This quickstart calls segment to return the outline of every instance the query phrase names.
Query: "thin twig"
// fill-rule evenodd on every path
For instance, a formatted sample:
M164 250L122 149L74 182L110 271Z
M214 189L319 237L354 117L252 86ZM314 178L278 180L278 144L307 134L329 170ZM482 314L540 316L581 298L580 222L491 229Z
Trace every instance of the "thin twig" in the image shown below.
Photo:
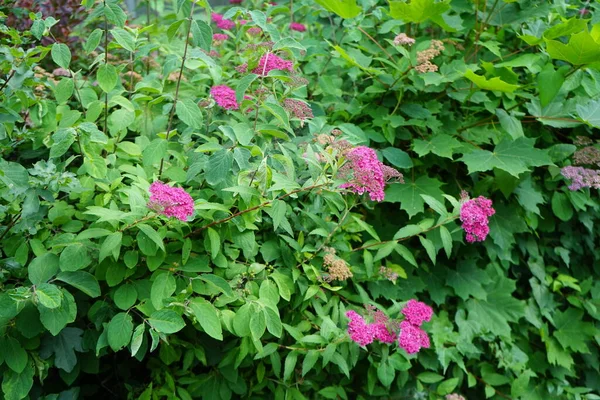
M105 53L105 66L107 66L108 62L108 23L106 15L106 13L104 13L105 33L105 39L104 43ZM107 135L107 130L108 108L108 91L105 95L104 121L104 134ZM106 10L106 2L107 1L103 0L104 7Z
M195 2L192 2L190 13L188 20L188 25L185 40L184 52L177 81L173 104L170 113L167 127L166 136L165 140L168 142L171 131L173 119L175 112L179 94L180 84L182 77L184 69L185 61L186 61L189 42L189 39L193 17ZM164 156L161 159L158 177L160 179L163 170L164 164Z
M12 78L15 74L16 72L17 71L13 69L5 81L0 88L0 92L2 92L4 90L8 83Z
M11 219L5 231L0 236L0 241L6 236L9 231L18 221L21 217L21 213L18 214L14 217L16 218Z

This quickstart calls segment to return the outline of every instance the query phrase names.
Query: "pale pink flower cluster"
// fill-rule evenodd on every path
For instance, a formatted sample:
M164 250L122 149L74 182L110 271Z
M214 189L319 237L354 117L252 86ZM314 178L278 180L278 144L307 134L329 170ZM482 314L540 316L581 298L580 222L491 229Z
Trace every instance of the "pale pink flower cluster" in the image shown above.
M443 42L436 40L432 40L429 48L425 50L417 52L417 64L415 68L419 73L434 72L438 71L438 66L431 62L434 58L441 54L441 53L445 48Z
M352 177L348 182L341 185L340 188L345 189L349 189L359 194L368 192L371 200L381 202L384 198L384 188L387 181L391 179L403 180L402 174L393 168L383 165L378 159L374 150L365 146L359 146L345 153L349 162L340 169L341 176L345 177L352 173Z
M293 71L293 62L285 60L279 57L272 53L265 53L260 59L258 65L252 72L259 75L266 75L272 70L287 70L291 72Z
M466 233L466 238L467 242L472 243L478 241L484 241L489 233L489 217L495 214L495 210L492 207L492 201L482 196L477 198L464 201L461 206L460 215L460 219L463 223L462 227Z
M289 26L290 29L295 31L302 32L306 31L306 26L300 23L296 22L292 22Z
M312 110L310 106L301 100L291 99L288 98L283 101L283 105L286 110L291 113L294 117L303 121L307 119L315 118L314 117Z
M400 33L394 38L393 42L396 46L403 45L411 46L415 43L415 39L412 38L408 36L404 33Z
M148 204L149 208L159 213L169 217L175 217L182 221L186 221L194 213L194 202L191 196L186 191L181 188L172 187L160 181L155 181L150 186L149 190L151 195Z
M228 110L235 110L239 108L239 106L236 100L236 95L235 90L225 85L219 85L213 86L210 90L210 94L218 105Z
M247 33L251 36L260 36L262 33L262 29L258 27L250 27L247 31Z
M214 34L213 35L213 41L218 43L219 44L224 41L228 39L230 37L226 34L218 33Z
M445 399L448 400L467 400L462 395L455 393L450 394L446 395Z
M598 170L590 169L582 167L566 166L561 169L561 174L567 179L573 180L569 188L572 191L576 191L583 188L588 187L593 188L600 189L600 171Z
M230 30L234 28L235 27L235 23L234 22L230 20L224 19L222 15L217 13L212 13L211 16L212 21L216 23L216 25L219 29L226 30Z

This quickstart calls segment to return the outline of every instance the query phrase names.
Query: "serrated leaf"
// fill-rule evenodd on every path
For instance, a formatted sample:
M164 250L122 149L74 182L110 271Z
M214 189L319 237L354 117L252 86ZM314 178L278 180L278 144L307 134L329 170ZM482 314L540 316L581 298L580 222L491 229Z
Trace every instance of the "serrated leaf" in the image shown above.
M406 183L391 185L386 189L385 196L385 201L390 202L399 202L401 209L405 210L410 217L424 211L424 201L421 195L424 194L441 200L443 192L439 189L443 184L438 180L424 176L420 176L414 182L406 178Z
M545 39L547 53L554 59L563 60L575 65L582 65L596 62L600 57L600 45L589 32L586 30L581 32L571 35L568 43L565 44L556 40Z
M70 50L66 44L59 43L55 43L52 45L51 54L52 58L55 63L62 68L68 70L70 65L71 59L71 54Z
M118 74L116 68L110 64L106 63L99 66L96 76L99 85L102 90L107 93L111 91L116 86L118 79Z
M233 154L229 151L224 149L214 153L208 160L205 169L205 179L209 185L217 185L226 180L231 173L231 170L233 166Z
M444 13L450 9L450 0L444 0L440 1L432 0L412 0L408 3L399 1L390 1L390 14L393 18L401 20L406 23L420 23L430 19L436 20Z
M108 330L107 337L109 346L111 347L113 351L118 351L129 344L133 333L133 321L131 315L121 312L114 316L109 323L107 328Z
M63 272L59 273L56 279L60 281L64 282L80 290L92 298L99 297L101 293L100 287L95 277L91 274L87 272L83 271L76 271L74 272Z
M510 84L502 80L498 77L491 78L489 80L483 76L477 75L470 69L463 75L481 89L511 93L521 86Z
M123 29L119 28L115 28L110 31L116 41L122 47L130 52L135 52L135 40L133 36L127 31Z
M428 140L415 139L413 142L413 150L421 157L431 153L435 154L441 157L452 158L455 149L460 148L462 145L458 140L449 135L443 134L435 134Z
M55 285L47 283L42 283L35 288L36 297L41 305L49 309L53 309L57 308L61 305L62 299L62 294L59 288Z
M18 340L12 337L8 337L1 342L3 348L2 349L6 363L10 369L17 373L23 372L26 366L28 361L28 357L27 353L23 348Z
M205 22L201 20L192 20L191 30L192 38L192 44L199 47L207 52L211 49L213 33L212 28Z
M181 316L172 310L167 309L164 309L153 312L147 322L157 331L161 333L167 334L171 334L177 332L185 327L185 323Z
M157 245L161 250L165 251L164 243L162 238L153 228L148 225L144 224L138 224L137 227Z
M218 340L223 340L221 324L216 308L209 302L202 298L197 297L190 300L189 306L194 316L204 331L210 336Z
M596 128L600 128L600 99L586 101L585 104L577 104L576 109L578 116L587 124Z
M189 99L183 100L178 100L176 106L176 113L179 118L180 119L191 128L199 129L202 128L203 117L200 109L197 104L193 101Z
M30 281L35 285L39 285L48 281L58 272L59 266L59 257L52 253L46 253L41 256L34 258L28 266L28 273Z
M145 330L145 323L141 323L143 324L138 325L133 332L131 342L131 354L134 358L140 349L143 342Z
M316 2L322 6L327 10L336 14L341 17L346 19L353 18L359 15L362 10L360 6L358 6L356 0L316 0Z

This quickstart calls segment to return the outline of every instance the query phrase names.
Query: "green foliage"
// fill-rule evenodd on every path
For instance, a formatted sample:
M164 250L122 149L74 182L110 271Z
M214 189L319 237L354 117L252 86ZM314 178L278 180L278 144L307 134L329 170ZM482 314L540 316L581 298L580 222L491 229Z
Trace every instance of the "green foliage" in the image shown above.
M599 337L600 303L598 189L571 190L560 169L573 164L597 170L599 161L580 160L598 148L600 122L600 27L597 2L584 2L583 10L561 1L335 0L298 0L273 6L250 0L222 12L236 27L223 31L212 22L208 2L183 0L150 2L150 19L130 20L118 0L83 1L88 19L71 29L80 40L53 42L56 20L41 13L17 16L32 23L20 31L9 26L12 10L0 5L0 354L3 399L109 397L124 399L408 398L437 400L456 392L470 399L597 399L600 391ZM431 347L411 356L396 344L373 343L363 348L348 338L346 310L373 307L395 320L411 297L433 306L434 317L422 326L431 339ZM339 186L348 180L349 157L343 146L366 146L375 149L380 160L403 173L403 182L389 182L381 204ZM459 216L464 192L494 200L489 237L482 243L466 243ZM166 204L150 200L149 186L158 179L185 190L193 198L193 214L185 221L167 215ZM259 73L260 58L275 55L293 63L293 68ZM225 109L210 89L218 85L230 86L237 106ZM352 277L339 279L326 258L331 252ZM291 21L305 23L307 32L289 30ZM227 34L227 40L213 41L213 33ZM297 113L306 104L313 117Z

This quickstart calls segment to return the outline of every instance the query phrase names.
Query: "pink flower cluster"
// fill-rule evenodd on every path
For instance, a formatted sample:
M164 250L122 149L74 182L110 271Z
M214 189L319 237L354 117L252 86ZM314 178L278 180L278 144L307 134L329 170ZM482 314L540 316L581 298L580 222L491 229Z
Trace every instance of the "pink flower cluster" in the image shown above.
M239 106L236 100L236 95L235 90L225 85L219 85L213 86L210 90L210 94L218 105L228 110L235 110L239 108Z
M303 101L288 98L283 101L283 105L286 110L291 113L294 117L299 119L302 121L308 119L314 118L314 116L311 107Z
M495 211L492 207L492 201L482 196L478 197L478 198L467 200L462 204L460 212L460 219L463 223L462 227L466 233L466 238L467 242L472 243L478 241L484 241L489 233L489 217L495 214Z
M222 15L217 13L212 13L211 16L211 20L216 23L216 25L219 29L226 30L230 30L234 28L235 27L235 23L234 22L230 20L224 19Z
M300 32L302 32L306 31L306 26L300 23L296 22L292 22L289 26L290 29L293 30Z
M260 36L262 33L262 29L258 27L250 27L249 29L248 27L247 33L251 36Z
M422 348L430 348L430 342L427 333L420 328L423 322L430 321L433 314L432 308L425 304L414 299L410 299L402 310L402 314L405 316L405 320L401 322L400 327L399 344L409 355L417 352Z
M389 330L384 321L381 321L369 324L365 321L363 317L354 311L351 310L346 312L346 316L351 320L348 326L348 333L353 341L362 346L365 346L371 343L376 339L382 342L390 344L396 340L395 334Z
M600 189L600 171L598 170L590 169L582 167L566 166L561 169L561 174L566 178L572 180L572 182L569 188L572 192L586 187Z
M346 156L350 163L342 167L340 171L343 178L350 172L352 172L352 177L348 182L341 185L341 189L350 189L358 194L362 194L368 191L371 200L381 202L384 198L384 188L387 181L393 178L395 178L402 182L402 174L390 167L383 165L378 159L374 150L365 146L359 146L349 151Z
M230 37L226 34L218 33L214 34L213 35L213 41L218 42L222 42L228 39Z
M252 73L265 76L272 70L287 70L291 72L293 71L293 63L290 61L284 60L272 53L265 53L260 59L258 65L252 72Z
M186 221L194 212L194 202L191 196L186 191L181 188L172 187L160 181L156 181L151 184L149 190L151 195L148 203L148 207L153 210L168 217L175 217L182 221Z

